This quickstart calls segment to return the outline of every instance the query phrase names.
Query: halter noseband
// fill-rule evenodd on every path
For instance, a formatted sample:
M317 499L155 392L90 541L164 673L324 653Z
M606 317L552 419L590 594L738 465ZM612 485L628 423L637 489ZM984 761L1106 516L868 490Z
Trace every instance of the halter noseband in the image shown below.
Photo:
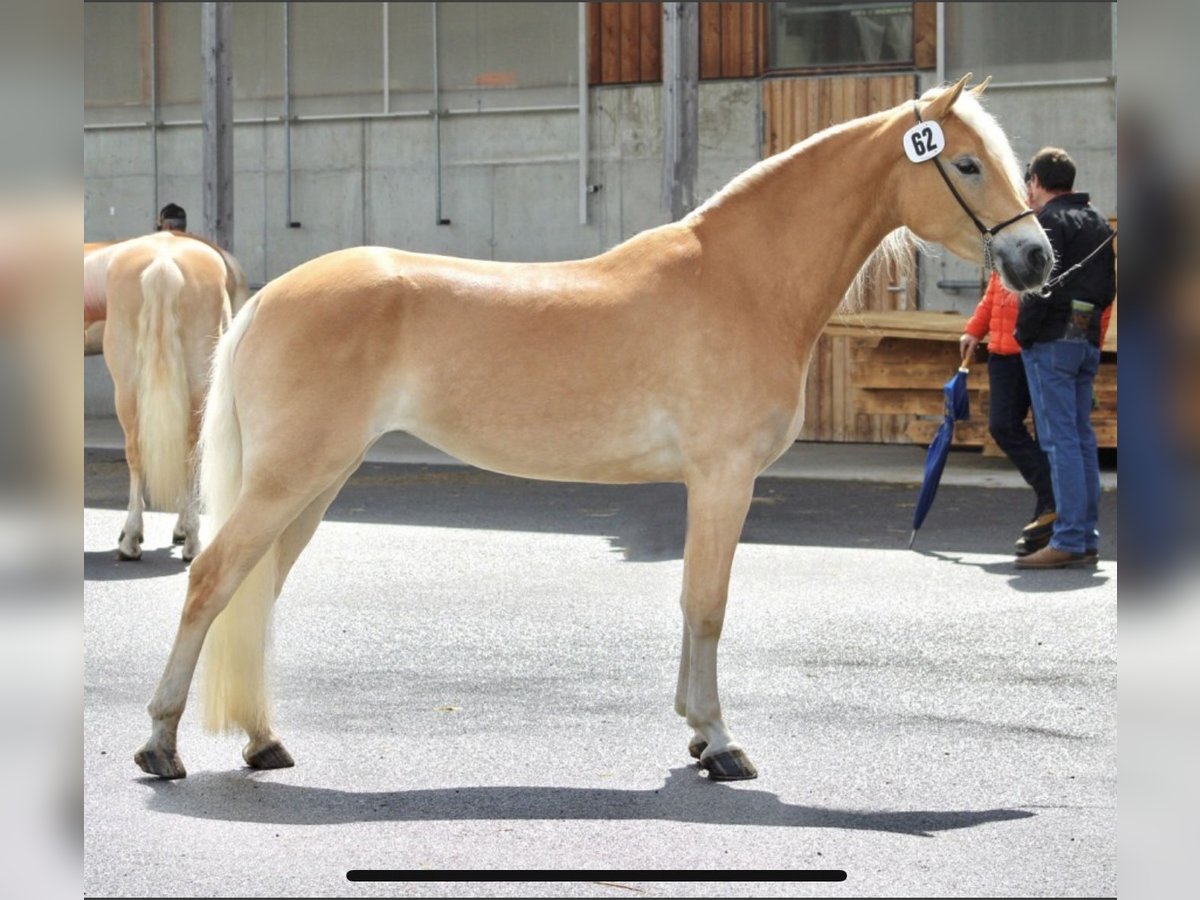
M970 208L955 187L944 168L939 157L935 155L932 159L943 180L960 206L967 214L981 235L983 243L984 261L985 269L990 271L993 267L991 247L993 237L1006 227L1013 224L1026 216L1035 215L1034 210L1027 208L1016 215L990 228L986 227ZM914 113L918 123L923 122L918 105L914 100Z

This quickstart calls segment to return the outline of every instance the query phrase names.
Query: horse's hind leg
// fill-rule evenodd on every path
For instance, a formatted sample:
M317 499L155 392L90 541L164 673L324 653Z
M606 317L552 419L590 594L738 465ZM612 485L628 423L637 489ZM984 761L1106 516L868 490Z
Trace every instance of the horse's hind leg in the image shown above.
M344 484L361 463L361 455L337 481L310 503L287 527L278 539L275 581L275 599L279 596L290 571L300 554L310 541L328 508ZM249 722L244 725L250 740L243 750L243 757L250 767L263 769L289 767L295 763L269 725L264 722Z
M198 462L197 451L197 443L200 420L200 403L193 399L193 411L189 429L188 447L189 452L186 489L180 500L177 520L173 530L172 539L174 545L182 545L181 557L184 562L191 562L199 553L201 548L199 511L200 503L197 475Z
M311 494L297 500L296 495L248 492L244 493L209 547L200 554L190 567L187 596L176 638L163 674L148 708L152 721L152 737L135 755L135 762L147 773L167 778L183 777L186 773L176 750L177 729L205 638L213 621L226 606L237 589L308 502Z
M127 515L124 525L120 533L117 555L121 560L137 560L141 558L144 535L143 513L144 505L142 466L138 438L137 406L134 392L124 390L118 385L114 384L117 417L124 434L126 458L130 477L129 497Z
M688 480L688 523L685 550L683 596L684 634L675 710L685 716L694 733L688 749L713 780L753 779L758 773L723 722L717 683L717 650L724 619L732 562L753 493L753 477L727 476Z

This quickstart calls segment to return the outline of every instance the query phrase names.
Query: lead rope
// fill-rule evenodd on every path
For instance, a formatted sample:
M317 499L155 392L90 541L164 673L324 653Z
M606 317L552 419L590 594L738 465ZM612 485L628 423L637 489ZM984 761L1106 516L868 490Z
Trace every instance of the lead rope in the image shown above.
M1081 260L1054 278L1049 280L1036 292L1030 292L1040 297L1045 298L1049 297L1052 289L1078 270L1089 261L1117 236L1117 231L1112 231L1097 247Z

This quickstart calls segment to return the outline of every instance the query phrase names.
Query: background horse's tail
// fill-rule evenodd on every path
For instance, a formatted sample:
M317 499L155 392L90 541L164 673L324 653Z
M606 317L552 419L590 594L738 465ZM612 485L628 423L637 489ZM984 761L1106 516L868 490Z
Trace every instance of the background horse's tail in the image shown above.
M230 730L237 725L251 733L260 733L268 718L265 665L268 625L275 594L277 548L274 543L236 590L226 607L215 619L205 640L205 676L204 725L212 731ZM232 372L236 350L254 318L258 300L256 296L245 305L217 345L200 435L200 488L203 505L218 530L230 516L240 492L242 479L242 436L235 403Z
M138 315L138 376L137 381L138 442L147 494L151 505L160 509L175 510L184 496L188 483L189 430L191 412L187 370L181 333L181 297L185 283L183 274L176 262L168 256L157 256L140 275L142 298Z

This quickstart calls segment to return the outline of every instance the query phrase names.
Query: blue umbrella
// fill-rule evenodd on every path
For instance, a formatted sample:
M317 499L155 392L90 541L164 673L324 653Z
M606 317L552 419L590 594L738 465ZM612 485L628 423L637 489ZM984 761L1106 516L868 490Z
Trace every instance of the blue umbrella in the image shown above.
M953 438L955 422L969 418L969 400L967 390L968 360L964 358L959 369L943 386L944 398L944 418L929 446L924 467L924 479L914 511L913 528L909 543L911 550L917 533L933 503Z

